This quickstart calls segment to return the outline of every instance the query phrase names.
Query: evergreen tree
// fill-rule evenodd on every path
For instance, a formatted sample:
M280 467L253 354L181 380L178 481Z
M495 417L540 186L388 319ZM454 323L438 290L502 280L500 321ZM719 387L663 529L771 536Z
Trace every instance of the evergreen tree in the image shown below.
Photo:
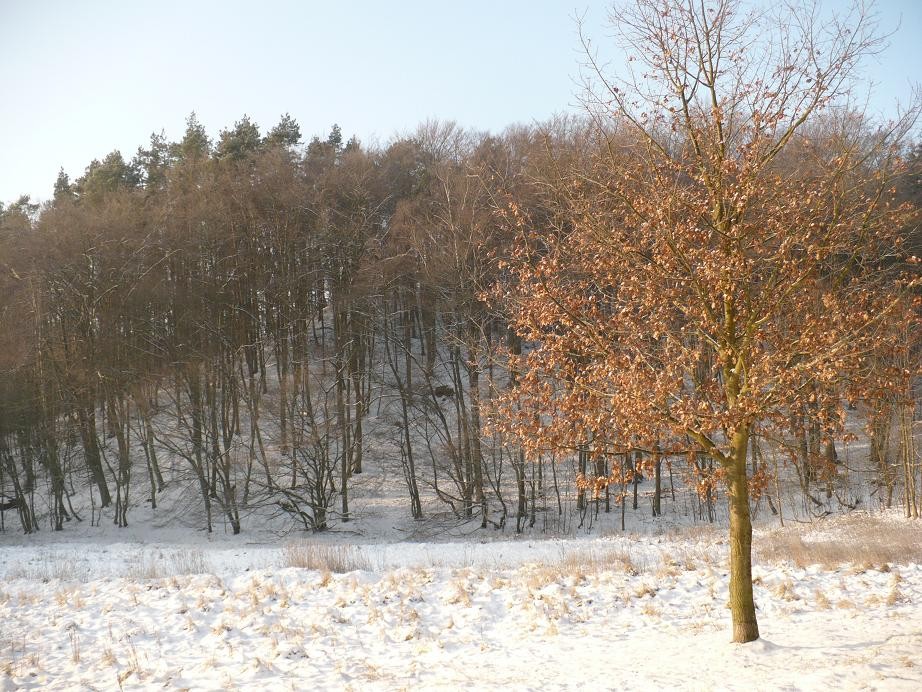
M149 190L162 189L166 182L167 173L176 156L176 146L168 142L163 131L159 133L152 133L150 137L150 144L148 148L139 147L131 164L139 174L145 187Z
M66 200L72 200L76 198L74 187L71 183L69 177L62 168L60 168L55 182L54 189L53 198L55 202Z
M204 127L199 121L194 111L187 117L185 134L176 151L176 159L183 160L197 159L203 157L208 156L211 150L211 141L206 132Z
M233 129L225 129L221 131L215 154L216 158L220 159L241 160L256 152L262 142L257 124L251 121L248 116L244 115L241 120L236 122Z
M332 148L335 153L340 153L342 149L343 138L341 129L338 124L334 124L332 127L326 143Z
M270 130L265 139L265 143L270 146L279 146L290 148L297 146L301 141L301 133L299 124L286 112L281 118L278 124Z
M77 193L84 198L94 200L100 199L104 194L114 192L115 190L136 187L140 181L139 172L126 162L119 151L115 150L106 156L102 162L94 159L87 168L85 173L76 183Z

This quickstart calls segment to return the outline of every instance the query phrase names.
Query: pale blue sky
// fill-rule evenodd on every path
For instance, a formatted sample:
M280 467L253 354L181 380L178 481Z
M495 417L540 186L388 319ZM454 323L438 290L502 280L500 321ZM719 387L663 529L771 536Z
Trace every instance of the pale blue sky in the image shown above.
M587 31L598 42L605 42L608 3L573 0L420 0L260 1L0 0L0 201L9 202L23 193L48 198L59 166L76 178L90 161L118 148L129 159L154 131L164 130L171 140L181 136L187 114L194 109L212 136L247 112L265 131L287 111L300 122L304 136L326 133L336 121L347 135L382 142L430 117L456 120L464 126L497 131L514 122L528 123L577 108L580 50L573 15L585 12ZM902 25L884 56L870 60L866 72L879 85L872 93L872 109L889 113L898 97L906 102L911 82L919 82L922 65L922 0L881 0L876 4L884 30ZM827 9L845 4L845 0L825 0Z

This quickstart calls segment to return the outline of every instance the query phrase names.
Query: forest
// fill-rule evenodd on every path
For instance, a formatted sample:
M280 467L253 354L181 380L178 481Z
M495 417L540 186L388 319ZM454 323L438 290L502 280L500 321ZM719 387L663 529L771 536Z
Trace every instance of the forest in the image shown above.
M38 205L26 197L0 206L0 532L66 532L79 521L127 527L166 497L191 517L191 529L247 534L248 523L311 533L346 527L362 514L353 501L356 484L386 468L397 473L399 512L417 522L450 520L489 533L557 535L587 529L604 513L623 529L628 515L681 515L693 523L729 525L734 641L757 639L750 559L753 512L783 521L893 507L915 520L922 510L920 334L922 147L915 139L917 108L885 123L863 114L852 98L852 73L882 40L862 14L832 24L787 19L783 34L767 31L728 0L706 12L692 4L643 0L619 16L621 37L640 67L634 79L615 81L591 61L584 112L490 134L433 119L383 144L366 145L338 128L306 139L290 114L266 128L244 115L213 139L193 112L179 142L157 133L132 156L103 154L74 179L60 170L52 199Z

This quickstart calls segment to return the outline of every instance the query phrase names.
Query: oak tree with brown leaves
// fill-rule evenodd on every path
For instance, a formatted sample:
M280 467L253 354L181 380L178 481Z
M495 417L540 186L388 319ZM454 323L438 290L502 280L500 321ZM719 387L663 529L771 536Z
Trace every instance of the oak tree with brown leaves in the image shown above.
M727 488L730 511L730 605L735 643L759 638L751 574L750 491L759 484L746 463L754 430L788 430L791 412L805 406L818 413L826 437L843 429L845 404L877 385L869 359L891 318L918 319L906 306L916 279L889 270L902 256L906 209L893 201L893 177L900 169L900 141L913 116L872 130L849 109L851 81L860 59L881 46L874 22L861 5L848 15L821 19L815 5L787 7L778 15L746 13L738 0L637 0L631 7L617 7L611 18L628 54L628 78L608 79L586 43L595 78L586 106L599 131L595 161L570 174L553 193L559 204L556 222L539 228L513 203L505 216L519 231L519 243L496 294L527 347L512 366L520 375L498 411L497 424L531 451L588 449L598 458L640 450L658 454L706 455L716 461ZM613 476L583 481L596 489L619 479Z

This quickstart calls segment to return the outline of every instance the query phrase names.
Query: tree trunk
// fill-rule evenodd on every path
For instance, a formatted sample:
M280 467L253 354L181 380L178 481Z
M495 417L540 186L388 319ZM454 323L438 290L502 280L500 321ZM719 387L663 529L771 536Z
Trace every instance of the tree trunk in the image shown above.
M290 457L288 416L289 412L289 358L288 335L287 327L278 327L277 334L276 352L277 360L277 373L279 380L279 420L280 442L280 452L283 458Z
M753 593L751 561L752 528L750 513L746 467L749 431L745 426L733 435L729 474L730 521L730 574L729 597L733 628L733 643L744 643L756 640L759 636Z
M632 476L632 490L633 494L632 501L632 510L638 510L638 489L641 463L642 459L642 454L639 450L634 453L633 461L631 466Z
M577 459L578 463L578 472L584 479L588 469L588 458L589 454L586 446L583 445L579 447ZM581 512L586 510L587 504L585 490L582 486L577 491L576 509Z
M111 503L111 496L103 470L96 432L95 412L92 405L78 406L79 430L83 444L86 462L91 472L93 479L99 490L102 507L108 507Z
M470 424L468 429L470 440L470 456L472 464L474 491L474 500L481 505L482 528L486 528L487 516L487 502L484 485L483 458L481 439L480 392L479 380L480 368L478 353L475 349L469 348L469 355L471 362L468 372L470 411ZM473 338L477 338L475 333Z
M516 477L517 497L516 526L516 534L522 533L527 513L526 484L525 471L526 473L524 452L519 449L518 453L513 452L512 461L513 469ZM534 493L534 484L532 488Z

